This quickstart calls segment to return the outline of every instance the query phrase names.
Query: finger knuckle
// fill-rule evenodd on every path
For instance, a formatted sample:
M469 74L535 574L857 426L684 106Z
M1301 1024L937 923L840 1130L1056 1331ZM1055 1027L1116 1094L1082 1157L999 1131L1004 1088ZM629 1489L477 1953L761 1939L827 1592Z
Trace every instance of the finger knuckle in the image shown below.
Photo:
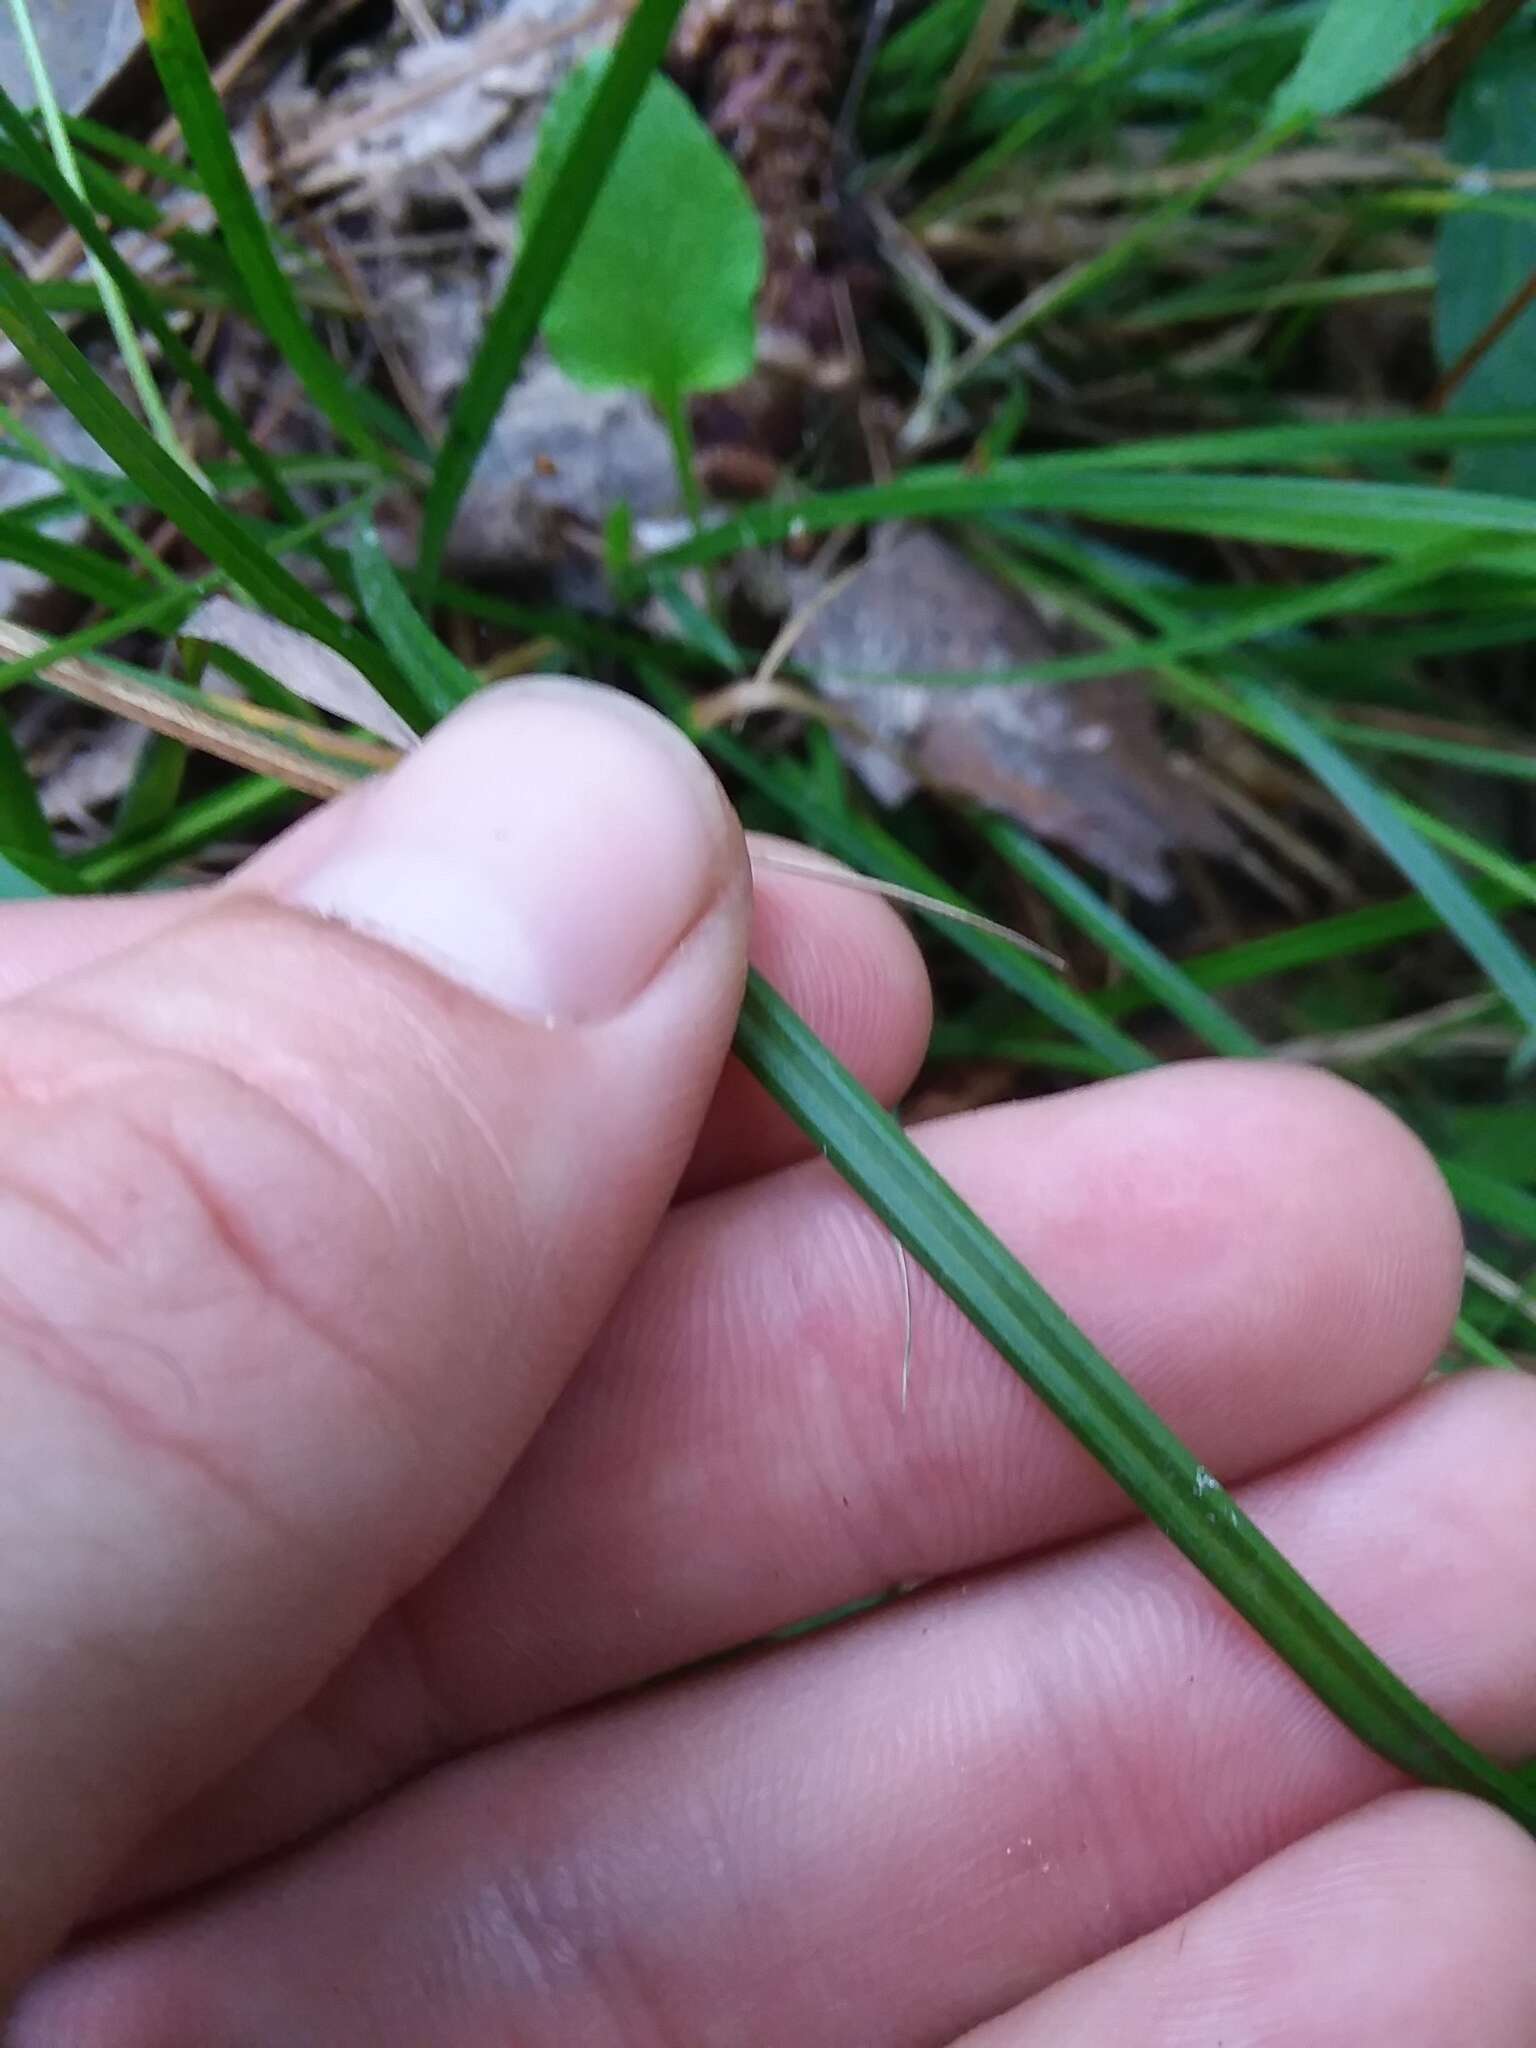
M8 1033L0 1092L7 1101L0 1175L0 1325L8 1348L112 1404L120 1419L144 1430L177 1415L190 1423L209 1395L296 1359L361 1366L375 1384L388 1380L361 1315L348 1310L366 1296L368 1246L378 1243L377 1198L357 1164L307 1124L281 1093L211 1059L137 1043L120 1033L62 1025L68 1059L40 1019Z

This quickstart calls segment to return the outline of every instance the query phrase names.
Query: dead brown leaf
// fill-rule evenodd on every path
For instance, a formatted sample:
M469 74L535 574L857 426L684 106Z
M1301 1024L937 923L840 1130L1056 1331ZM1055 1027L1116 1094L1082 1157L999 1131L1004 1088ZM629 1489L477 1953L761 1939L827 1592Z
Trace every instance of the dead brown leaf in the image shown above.
M1144 685L1132 675L1065 685L903 682L904 677L1016 670L1085 647L1084 637L1009 593L952 545L924 529L908 528L872 555L859 573L806 621L794 657L827 698L856 720L868 740L838 739L853 767L879 801L894 806L924 783L969 797L1070 848L1150 898L1165 898L1172 888L1166 857L1179 846L1230 855L1236 843L1211 803L1172 768L1156 729L1152 702Z

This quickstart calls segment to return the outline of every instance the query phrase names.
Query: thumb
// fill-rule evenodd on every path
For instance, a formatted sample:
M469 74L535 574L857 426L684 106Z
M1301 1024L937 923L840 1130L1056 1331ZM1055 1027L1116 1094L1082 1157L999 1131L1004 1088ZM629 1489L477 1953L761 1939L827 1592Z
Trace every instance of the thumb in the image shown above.
M724 1059L743 979L749 894L746 863L723 796L690 746L631 700L588 686L540 682L486 694L394 773L313 818L198 914L136 948L0 1009L0 1862L0 1989L13 1989L145 1831L302 1704L381 1610L433 1565L488 1499L589 1340L668 1202Z

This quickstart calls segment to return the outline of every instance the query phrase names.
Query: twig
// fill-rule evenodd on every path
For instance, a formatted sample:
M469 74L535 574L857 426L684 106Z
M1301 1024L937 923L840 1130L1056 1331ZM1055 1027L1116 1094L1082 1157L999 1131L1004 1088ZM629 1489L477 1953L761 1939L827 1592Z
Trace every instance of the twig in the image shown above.
M1503 1000L1494 992L1454 999L1406 1017L1353 1030L1296 1039L1272 1048L1271 1057L1295 1062L1332 1067L1351 1067L1367 1064L1423 1044L1427 1040L1472 1024L1498 1011Z
M444 41L442 30L429 14L423 0L396 0L397 10L410 32L418 43L428 44Z
M929 145L939 138L974 94L997 57L1018 9L1018 0L984 0L963 50L937 93L923 140Z
M939 897L810 857L803 859L777 851L754 846L751 857L754 866L875 896L962 925L999 939L1063 972L1063 959L1014 928Z
M1471 374L1526 311L1536 304L1536 270L1523 284L1444 374L1427 401L1426 409L1431 412L1442 412L1450 400Z
M222 710L208 709L105 665L76 656L64 656L40 667L38 678L64 693L257 774L280 780L303 793L328 799L353 786L360 772L388 770L400 759L395 749L310 726L235 700L221 700ZM24 661L48 646L45 639L11 623L0 621L0 657Z
M1487 1292L1531 1321L1536 1323L1536 1301L1516 1282L1476 1255L1468 1253L1465 1258L1465 1270L1468 1277Z
M398 346L373 298L359 264L343 242L331 236L286 172L281 135L267 108L258 109L256 129L266 155L268 175L276 204L290 214L296 229L335 278L350 303L353 314L377 348L404 409L428 446L435 439L436 427L430 407L412 367Z

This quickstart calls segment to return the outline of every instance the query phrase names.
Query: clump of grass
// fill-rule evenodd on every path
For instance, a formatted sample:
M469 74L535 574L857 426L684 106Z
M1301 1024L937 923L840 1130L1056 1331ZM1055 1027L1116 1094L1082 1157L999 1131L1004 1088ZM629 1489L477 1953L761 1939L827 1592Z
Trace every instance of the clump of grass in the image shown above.
M928 0L860 66L864 199L888 224L892 292L866 343L903 425L894 472L861 484L808 467L775 500L703 523L670 552L623 564L628 589L671 608L673 632L508 601L444 579L443 548L478 453L558 290L660 61L681 0L641 0L570 125L437 451L387 392L349 376L312 324L313 275L251 194L183 0L145 0L146 31L189 153L180 166L88 124L38 126L0 101L0 157L53 203L95 265L63 288L0 265L0 329L119 470L56 466L52 492L0 515L0 558L40 569L92 610L64 637L6 632L0 689L43 682L150 724L162 739L98 844L58 844L15 742L0 738L0 893L137 887L176 875L212 844L259 837L296 791L335 790L371 765L355 736L307 713L247 660L247 710L170 679L177 635L209 593L228 590L330 647L417 732L478 688L477 643L501 673L536 658L626 682L688 727L696 698L755 665L722 618L688 604L679 574L800 536L942 520L1000 580L1058 605L1097 645L1030 671L1037 684L1136 670L1157 690L1169 730L1265 842L1269 887L1193 870L1183 926L1118 900L1106 879L1005 822L929 796L886 815L853 787L825 734L698 733L751 819L789 829L913 898L932 935L943 998L935 1061L1001 1061L1019 1091L1206 1050L1252 1059L1299 1045L1362 1076L1429 1137L1477 1234L1472 1292L1448 1366L1529 1353L1526 1283L1536 1219L1536 1115L1517 1093L1536 1002L1518 919L1536 897L1528 795L1536 754L1503 664L1529 637L1536 563L1536 333L1509 262L1536 234L1536 168L1494 122L1483 162L1461 160L1445 138L1481 135L1469 108L1536 75L1532 10L1446 0L1422 49L1361 32L1358 7L1205 0L1016 12L981 0ZM754 979L738 1031L738 1053L1022 1377L1280 1653L1361 1736L1412 1773L1485 1796L1536 1828L1536 1783L1465 1745L1355 1640L781 1001ZM304 388L321 454L273 456L231 407L181 331L186 306L258 329ZM400 575L370 533L369 510L386 490L420 499L421 555ZM85 346L100 315L156 370L155 392L125 403ZM1011 941L1020 906L1072 956L1070 981ZM162 237L169 260L135 270L119 238ZM1451 274L1457 298L1433 359L1432 299ZM175 408L197 426L198 470L166 430ZM224 779L188 781L189 749L232 764ZM191 230L168 217L194 191L209 219ZM90 545L49 532L71 513L92 522ZM142 521L168 521L174 556L147 544ZM685 376L656 392L680 429ZM38 452L13 421L2 452Z

